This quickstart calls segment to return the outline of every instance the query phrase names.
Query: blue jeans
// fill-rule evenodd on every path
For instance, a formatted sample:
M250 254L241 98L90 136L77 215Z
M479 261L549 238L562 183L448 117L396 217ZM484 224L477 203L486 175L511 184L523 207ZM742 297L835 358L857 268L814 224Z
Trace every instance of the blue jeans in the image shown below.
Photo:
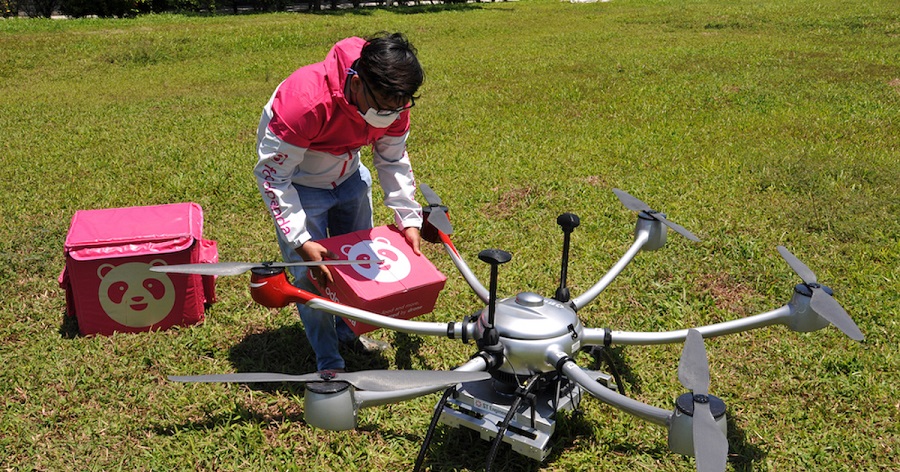
M293 185L299 194L302 206L307 216L307 229L313 240L319 240L373 227L373 217L371 187L372 181L370 171L361 164L358 172L334 189L322 189ZM339 342L352 341L356 336L343 320L324 311L312 309L298 303L297 308L305 330L306 335L316 356L317 370L336 369L345 369L345 363L338 350ZM295 287L319 294L307 277L308 267L289 267ZM303 260L296 251L287 245L280 234L277 238L283 259L287 262L299 262Z

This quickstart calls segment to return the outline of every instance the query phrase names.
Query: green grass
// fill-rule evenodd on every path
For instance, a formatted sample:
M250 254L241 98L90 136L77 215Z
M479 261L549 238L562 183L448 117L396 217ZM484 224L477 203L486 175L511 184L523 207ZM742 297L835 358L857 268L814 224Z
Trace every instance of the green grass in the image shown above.
M401 29L417 44L427 75L409 143L418 179L436 189L451 208L457 245L485 282L488 272L474 255L493 246L515 254L500 273L501 294L531 289L549 295L556 283L561 235L554 222L559 213L572 210L583 220L574 236L569 281L576 295L594 283L629 245L635 216L620 206L610 188L624 188L698 234L705 241L693 245L671 232L665 250L642 254L597 301L580 312L587 325L627 330L668 330L755 314L785 304L796 279L774 249L785 244L828 284L868 337L858 345L831 328L803 335L779 327L707 341L714 392L730 405L730 470L876 470L900 468L898 314L900 308L900 15L893 0L707 1L624 0L576 5L549 0L333 13L199 17L151 16L128 20L0 20L0 291L0 470L402 470L411 468L437 396L361 411L358 430L326 433L303 423L301 389L173 384L165 375L267 370L302 373L315 366L294 311L263 309L248 300L245 276L218 280L219 300L201 326L150 334L79 338L63 318L64 298L55 281L64 264L62 245L72 214L81 209L196 201L205 209L205 236L218 241L221 260L275 259L274 234L250 175L258 113L276 85L298 66L322 59L332 43L345 36ZM563 417L549 462L539 464L503 449L497 466L531 470L691 470L694 460L667 453L664 431L589 399L583 402L584 415ZM627 368L629 395L665 408L681 390L675 373L681 346L616 349ZM395 348L375 360L349 356L350 368L451 368L474 351L454 341L377 332ZM472 433L440 427L426 465L434 470L480 469L489 446ZM429 245L427 254L450 279L429 321L457 321L480 306L439 248ZM390 222L388 211L378 206L378 222Z

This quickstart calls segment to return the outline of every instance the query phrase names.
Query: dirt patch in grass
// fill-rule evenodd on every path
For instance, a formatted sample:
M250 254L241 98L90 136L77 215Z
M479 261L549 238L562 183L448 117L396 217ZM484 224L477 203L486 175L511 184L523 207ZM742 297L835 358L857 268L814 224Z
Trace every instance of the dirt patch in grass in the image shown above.
M736 281L728 274L722 273L717 273L713 274L708 274L699 279L699 287L702 292L709 295L713 299L715 307L722 310L732 312L741 315L747 315L749 311L747 301L759 294L748 285Z
M602 176L594 175L583 177L583 181L589 185L596 187L601 186L608 187L609 185Z
M495 218L508 218L528 208L530 202L537 193L533 187L522 187L507 190L500 194L498 201L486 211ZM494 188L493 192L500 192L500 188Z

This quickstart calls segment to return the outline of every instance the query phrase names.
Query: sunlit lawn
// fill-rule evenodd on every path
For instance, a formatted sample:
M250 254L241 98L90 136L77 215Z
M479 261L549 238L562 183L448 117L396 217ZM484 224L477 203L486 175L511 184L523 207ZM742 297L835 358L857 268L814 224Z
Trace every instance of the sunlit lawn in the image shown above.
M250 174L259 111L277 84L298 66L320 60L338 38L402 29L418 47L427 75L409 144L418 180L437 190L452 212L455 244L486 284L488 271L475 254L493 246L514 254L499 276L504 297L529 289L550 296L557 282L562 237L554 219L565 210L579 215L583 224L574 232L569 281L576 295L591 286L630 245L635 217L613 196L612 187L624 188L704 239L696 245L670 232L666 249L641 255L595 302L580 312L586 325L625 330L670 330L751 315L787 304L797 279L774 249L781 243L809 265L857 321L867 340L853 343L832 327L805 335L777 327L708 341L713 393L729 403L730 470L875 470L900 468L898 314L900 307L900 17L895 0L839 1L680 2L637 0L575 5L554 0L322 13L200 17L154 16L128 20L0 20L0 221L0 361L0 449L0 468L12 470L410 470L438 396L360 411L359 429L347 432L317 431L303 422L302 388L171 384L166 375L253 371L308 372L316 368L295 311L262 309L248 299L246 276L218 280L219 299L200 326L150 334L80 337L63 318L65 299L55 280L64 266L63 241L75 210L194 201L205 209L205 236L218 241L221 260L276 259L275 236ZM541 464L503 449L496 468L534 470L692 470L694 460L668 453L665 431L586 398L582 415L563 415L549 461ZM676 375L680 345L617 348L629 395L667 409L682 390ZM459 342L375 331L395 347L379 358L347 357L351 368L453 368L475 351ZM490 446L475 433L441 426L425 463L432 470L481 469ZM427 255L450 279L429 321L453 322L481 308L439 246L428 246ZM391 222L387 209L376 206L379 225Z

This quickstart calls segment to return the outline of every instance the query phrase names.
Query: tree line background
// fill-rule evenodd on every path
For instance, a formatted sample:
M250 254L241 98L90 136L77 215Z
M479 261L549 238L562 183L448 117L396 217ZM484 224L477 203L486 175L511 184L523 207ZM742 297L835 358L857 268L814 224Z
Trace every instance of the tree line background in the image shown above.
M178 12L235 13L246 11L254 11L258 12L295 10L306 11L317 11L327 7L335 10L344 4L351 4L355 8L361 7L364 0L308 0L304 1L288 0L0 0L0 12L5 17L15 17L23 15L30 17L43 17L48 18L54 15L63 15L76 18L89 16L106 17L130 17L150 13ZM406 0L367 0L366 3L373 3L379 6L390 6L394 4L407 4ZM439 3L464 3L468 0L440 0ZM422 0L414 0L418 5ZM435 0L428 0L434 4Z

